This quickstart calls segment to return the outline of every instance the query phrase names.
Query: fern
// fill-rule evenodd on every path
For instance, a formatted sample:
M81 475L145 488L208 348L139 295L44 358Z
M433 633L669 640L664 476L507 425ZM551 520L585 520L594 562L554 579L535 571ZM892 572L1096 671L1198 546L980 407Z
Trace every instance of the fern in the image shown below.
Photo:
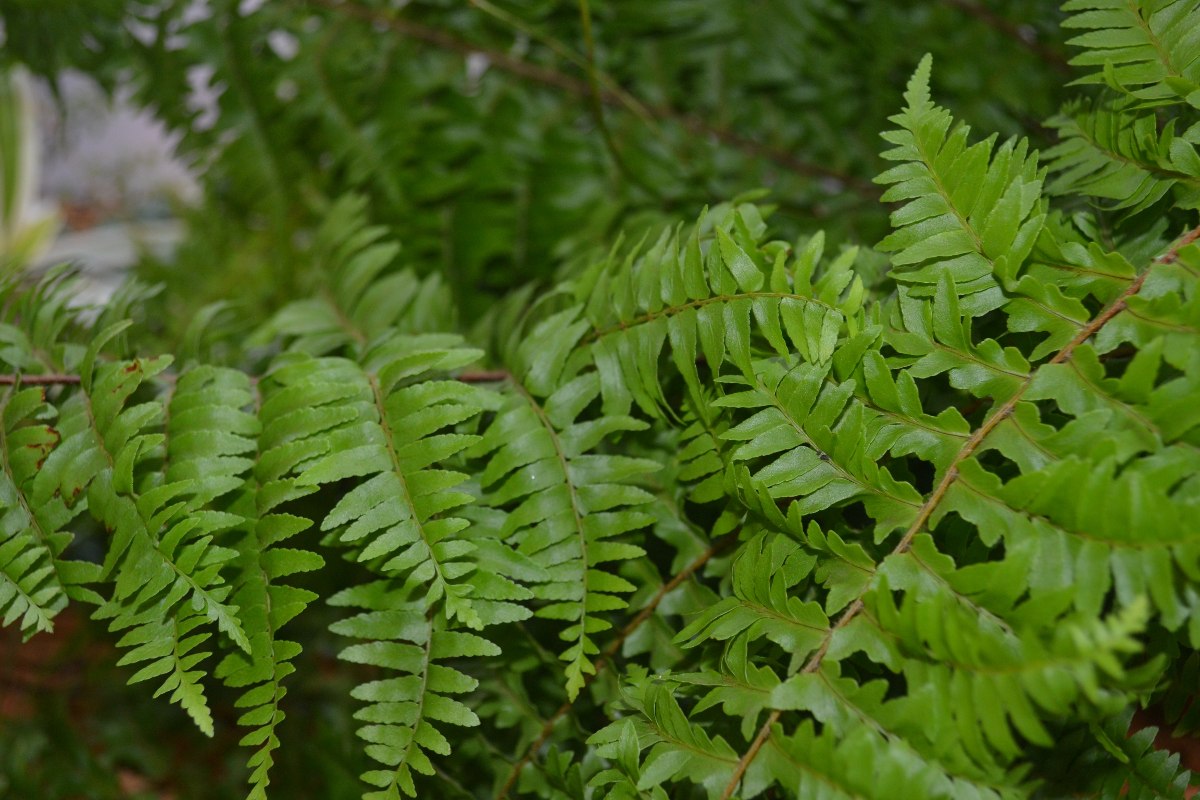
M1063 10L1075 13L1064 22L1064 28L1086 30L1068 42L1086 50L1071 61L1082 67L1099 67L1099 71L1089 71L1081 82L1091 83L1102 82L1115 89L1152 102L1183 99L1200 108L1200 66L1196 62L1195 30L1200 23L1200 6L1192 0L1169 0L1165 2L1125 2L1121 0L1071 0L1063 5Z
M797 235L783 213L747 194L706 209L691 225L641 207L693 203L681 170L706 170L706 132L727 144L740 135L639 103L604 70L586 2L588 84L577 85L517 51L531 44L570 59L555 8L528 23L489 3L400 14L353 3L314 3L313 20L346 13L345 29L302 24L281 5L215 3L211 23L165 9L158 34L197 30L157 56L174 75L205 41L220 51L223 129L248 135L211 156L251 215L218 255L242 265L270 252L280 292L260 310L234 297L179 320L159 320L155 288L131 282L102 310L74 308L77 280L64 270L0 291L0 618L25 638L50 632L75 600L91 605L132 684L149 681L218 744L233 704L251 797L346 794L359 773L365 797L870 798L1183 797L1193 778L1148 729L1131 730L1134 709L1158 706L1180 734L1196 728L1191 704L1200 634L1200 230L1196 225L1200 15L1195 2L1069 2L1064 6L1085 93L1049 122L1059 140L1039 154L1035 138L980 136L935 100L931 57L916 65L885 138L882 202L862 229L876 247L842 244L851 225ZM419 50L347 58L335 41L365 42L362 22L473 55L557 91L585 91L606 147L578 150L579 125L547 97L474 76L470 95L449 91L462 65ZM684 56L665 46L656 67L666 76L697 69L707 42L742 24L722 3L636 8L622 1L596 10L595 26L623 23L676 41L679 18L704 23ZM347 74L382 86L413 115L401 133L389 105L375 125L356 94L337 91ZM621 213L598 203L587 172L599 156L639 187ZM258 21L294 36L306 59L255 59ZM802 74L772 47L737 63L768 84ZM883 25L856 7L811 3L814 28L834 18ZM518 288L506 277L472 292L490 263L533 265ZM501 145L522 152L520 180L508 184L488 156ZM519 48L486 49L490 21L519 22ZM616 147L625 124L657 125L656 141ZM294 108L276 105L266 83L306 92ZM434 25L455 18L478 40L457 40ZM329 153L326 173L302 167L312 153ZM357 703L353 716L327 710L346 696ZM632 237L598 247L619 222ZM486 135L489 116L514 139Z
M590 452L616 433L641 430L646 424L623 414L603 414L589 419L582 414L600 396L602 379L596 369L576 374L569 360L570 351L587 330L577 307L556 313L539 323L511 357L511 390L475 451L490 458L479 480L489 506L511 508L495 535L514 542L517 552L543 568L544 574L532 588L534 597L549 602L537 610L538 615L569 623L559 636L570 645L560 655L565 662L567 695L573 699L595 668L590 658L600 652L593 637L612 626L601 614L626 608L627 602L620 596L636 588L628 581L601 568L602 564L631 560L643 554L641 547L615 538L649 525L653 518L641 508L654 498L634 483L638 477L656 469L654 462L621 455ZM549 352L539 353L542 341L555 343Z

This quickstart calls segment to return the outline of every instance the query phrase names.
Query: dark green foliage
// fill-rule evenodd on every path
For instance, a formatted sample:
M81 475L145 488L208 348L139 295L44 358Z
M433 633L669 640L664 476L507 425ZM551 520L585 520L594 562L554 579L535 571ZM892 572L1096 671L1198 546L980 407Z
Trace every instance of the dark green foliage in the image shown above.
M937 48L966 47L937 21L961 4L781 3L597 3L590 8L607 72L564 87L546 63L577 8L475 1L468 9L427 1L397 14L381 6L310 3L313 26L283 2L247 15L222 2L185 48L160 52L141 89L151 99L205 47L216 47L226 91L219 131L191 133L186 146L212 154L208 210L248 215L206 241L222 265L268 252L248 289L198 311L219 283L169 273L159 300L134 284L96 317L69 308L72 285L61 273L7 290L0 353L7 372L0 443L0 610L23 637L50 630L72 600L95 607L129 683L149 680L211 737L239 727L249 768L226 767L204 796L230 796L229 775L248 775L251 797L346 797L360 772L367 797L722 798L1182 798L1192 777L1145 729L1129 735L1133 710L1152 705L1181 733L1192 732L1200 627L1200 439L1199 14L1197 0L1073 1L1064 6L1086 92L1050 122L1059 139L1042 153L1011 110L979 99L940 106L941 91L980 77L957 61L903 56L908 86L892 85L889 27L903 14L942 33ZM812 108L805 85L834 93L862 78L871 89L777 133L784 150L812 136L811 154L838 169L874 162L854 134L833 147L824 136L855 114L886 130L879 170L853 167L829 198L789 177L770 182L782 209L736 191L764 177L761 146L725 153L731 132ZM531 84L487 74L463 92L458 62L411 39L457 51L463 36ZM611 117L590 136L546 87L597 97ZM848 24L880 39L882 77L854 70L864 42L829 44ZM296 59L253 59L266 20L298 36ZM37 770L87 749L19 734ZM539 45L518 65L492 25L499 19ZM736 35L724 63L706 61L713 40ZM734 197L682 221L710 190ZM373 47L364 19L401 36ZM1055 90L1041 87L1028 109L1049 113ZM832 215L829 234L812 228L813 202ZM300 85L296 103L277 105L282 80ZM240 304L264 286L270 301L250 313ZM799 57L814 42L829 46L828 60ZM688 99L702 123L671 112ZM183 262L206 253L197 233ZM212 152L221 129L241 137ZM163 325L153 312L187 309Z

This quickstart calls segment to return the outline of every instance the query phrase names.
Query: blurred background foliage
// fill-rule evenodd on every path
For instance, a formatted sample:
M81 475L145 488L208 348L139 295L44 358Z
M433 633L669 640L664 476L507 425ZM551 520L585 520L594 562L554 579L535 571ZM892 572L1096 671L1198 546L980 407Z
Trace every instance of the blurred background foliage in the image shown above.
M315 265L306 246L328 200L353 190L369 197L368 216L403 244L402 262L424 274L440 270L470 319L493 297L530 280L548 281L623 230L631 237L711 203L764 187L778 209L772 225L787 239L821 226L836 240L878 241L887 214L870 179L881 169L878 136L922 50L939 58L937 93L956 115L978 128L1048 140L1038 124L1063 101L1065 58L1054 4L1031 0L984 3L973 0L591 0L591 39L584 36L579 3L553 0L322 0L123 2L119 0L4 0L5 58L52 77L67 68L84 70L107 86L132 85L136 100L183 135L179 151L204 178L204 202L185 211L190 233L174 264L141 264L145 277L179 287L162 295L164 334L177 335L204 302L237 294L254 320L313 288Z
M921 53L934 53L938 100L977 129L1027 135L1040 147L1052 141L1041 123L1065 100L1066 54L1055 3L1028 0L589 0L534 0L0 0L3 66L20 65L54 83L70 70L85 73L110 91L122 87L180 136L179 153L201 178L201 200L175 210L186 224L184 237L170 260L144 257L133 269L159 292L131 289L123 300L158 338L161 352L183 352L204 326L255 330L285 303L321 291L331 256L319 226L340 196L359 194L361 220L402 245L395 264L429 278L441 327L469 328L501 296L527 283L547 287L607 247L620 230L630 239L714 203L765 189L775 234L787 240L824 228L832 241L876 242L885 232L887 211L871 178L882 170L880 136ZM240 798L244 775L236 725L218 725L228 736L206 741L177 709L125 685L111 658L87 655L113 645L108 636L70 624L71 608L56 635L19 650L12 631L0 633L0 796L15 798ZM360 677L335 662L322 611L316 606L298 622L309 654L291 688L290 741L274 774L280 797L353 797L364 765L344 698ZM213 708L232 708L232 698L214 698Z

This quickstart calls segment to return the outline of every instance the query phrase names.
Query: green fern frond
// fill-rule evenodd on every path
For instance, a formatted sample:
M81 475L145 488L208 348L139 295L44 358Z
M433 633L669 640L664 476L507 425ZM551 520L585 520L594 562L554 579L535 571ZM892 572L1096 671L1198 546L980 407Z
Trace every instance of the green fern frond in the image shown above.
M40 388L18 388L14 386L4 391L0 429L0 458L3 468L0 478L0 529L4 532L0 547L0 609L4 626L18 621L26 639L39 631L53 631L53 618L67 605L69 593L82 598L82 584L98 578L98 571L87 563L59 561L59 557L73 536L60 529L74 514L56 499L42 505L32 505L27 493L29 484L59 440L59 433L50 425L52 413Z
M1050 193L1060 195L1085 195L1110 201L1106 206L1112 210L1127 210L1131 215L1147 209L1172 192L1179 208L1200 208L1200 155L1196 152L1200 141L1200 127L1194 126L1185 131L1176 132L1178 119L1172 119L1162 126L1154 114L1140 113L1130 104L1109 104L1089 108L1079 105L1068 106L1048 123L1058 133L1059 143L1045 153L1048 168L1054 176L1047 189Z
M401 796L418 797L414 773L428 776L436 774L430 755L449 756L452 746L442 731L446 725L473 727L480 724L477 715L455 696L474 691L478 681L443 661L499 655L500 649L479 635L448 629L443 617L428 609L423 599L407 600L404 588L391 581L378 581L341 592L328 601L333 605L365 609L361 613L334 624L332 631L351 638L370 640L344 649L339 657L347 661L396 671L401 675L358 685L352 696L368 704L354 715L365 724L358 733L367 742L366 753L387 768L365 772L363 779L378 790L365 793L364 800L393 800Z
M1200 109L1200 40L1196 33L1200 28L1200 4L1193 0L1068 0L1061 8L1072 15L1062 22L1064 28L1086 30L1067 42L1084 50L1070 61L1074 65L1094 68L1079 83L1099 83L1151 104L1185 101Z
M97 350L120 328L111 328L99 336L83 362L82 390L63 404L59 421L62 442L46 459L33 484L32 498L39 507L57 497L72 505L86 492L87 508L112 534L101 576L114 581L111 596L96 612L96 618L111 619L110 630L132 629L117 644L136 647L121 660L124 665L154 659L130 680L169 674L159 693L174 690L172 699L180 701L206 733L212 734L211 722L198 681L203 671L192 669L203 656L190 651L208 636L195 633L190 617L196 614L213 622L240 648L250 649L235 607L228 602L230 590L219 571L234 553L213 543L214 535L238 522L235 516L203 507L223 477L218 473L207 477L145 483L142 473L147 460L162 446L165 436L150 429L162 420L163 406L158 400L128 406L127 400L144 383L168 367L169 359L95 364ZM186 386L179 400L186 405L204 393L205 385ZM175 423L180 433L193 429L186 419ZM203 415L193 421L196 428L203 428ZM244 459L235 469L249 465Z
M760 535L742 546L733 568L732 579L733 597L727 597L702 613L678 634L678 640L691 647L709 640L725 641L737 638L751 640L765 638L775 643L789 655L795 666L821 645L829 631L829 621L818 603L797 599L792 590L809 576L816 560L797 545L781 536Z
M990 398L1002 402L1013 396L1030 376L1031 367L1027 358L1017 347L1003 345L994 338L975 341L971 312L963 308L958 297L959 291L949 274L939 279L932 300L917 298L903 291L893 309L885 335L886 343L903 355L903 360L913 378L920 379L946 374L952 386L978 397Z
M665 231L656 244L642 255L634 248L622 262L614 257L597 265L575 285L576 298L586 304L586 317L593 327L587 336L601 380L606 413L627 414L632 400L647 414L660 417L664 404L658 362L665 346L669 341L672 361L694 398L703 392L696 364L701 355L715 376L726 362L748 374L755 354L793 352L817 364L830 360L841 331L859 332L864 286L852 270L859 251L850 247L827 264L821 264L825 236L817 234L789 261L789 249L779 241L760 245L765 226L752 206L716 210L702 216L685 242L676 231Z
M634 719L636 748L649 751L641 763L637 789L642 790L654 789L664 783L682 777L705 788L710 798L717 797L737 765L737 754L723 737L710 735L701 727L688 719L667 686L643 680L628 690L626 699L640 714ZM604 757L616 759L620 754L619 747L630 748L620 740L625 728L622 722L615 722L591 736L587 741Z
M905 428L853 399L854 384L826 382L830 365L799 364L789 368L773 362L760 362L753 383L716 401L717 406L752 411L752 415L723 434L726 439L742 442L732 456L737 462L764 462L752 471L753 479L767 490L772 498L794 505L793 515L806 516L851 500L860 500L876 523L876 538L881 540L895 530L904 527L914 518L922 498L910 484L894 478L887 468L879 465L880 458L894 445L902 450L916 442L901 443ZM925 433L937 432L954 441L963 426L959 421L950 421L948 429L926 428Z
M318 596L313 592L285 584L283 578L322 568L324 559L308 550L278 546L312 525L308 519L277 510L282 504L309 495L315 488L297 486L288 459L277 456L294 451L316 435L304 429L305 416L291 412L318 407L317 399L294 392L282 399L250 393L248 382L235 383L233 378L224 381L225 409L205 408L207 418L221 425L221 431L211 430L196 443L205 445L209 459L229 458L231 453L253 454L253 472L240 488L229 510L245 520L235 531L236 558L232 563L233 602L237 603L250 645L249 653L230 652L214 672L227 686L245 690L235 704L243 710L238 723L253 729L239 743L255 749L249 763L250 800L266 797L279 739L276 730L286 716L281 707L287 691L282 682L295 670L292 660L301 652L300 644L281 638L278 631L298 615ZM255 416L241 409L254 406Z
M337 448L315 460L296 478L299 485L319 486L350 478L361 479L333 508L321 523L322 531L338 530L337 541L350 547L380 575L402 578L427 586L423 594L428 606L441 605L447 618L477 629L505 618L520 618L524 613L506 600L521 593L514 583L492 573L476 574L473 543L462 532L470 523L453 512L474 500L470 494L455 490L468 476L442 467L445 462L478 442L475 435L453 432L453 427L475 419L489 402L483 389L441 377L478 359L479 352L460 347L456 336L394 337L370 349L365 355L366 372L345 364L338 379L353 402L368 411L336 434ZM483 603L476 609L475 597Z
M386 239L386 228L366 224L366 198L349 194L331 205L319 230L314 234L313 257L321 269L322 283L313 299L296 300L278 311L257 334L259 341L281 336L293 349L316 356L331 355L349 348L361 349L370 342L388 332L427 333L453 328L449 291L438 273L422 278L409 269L393 269L401 245Z
M508 511L496 535L513 543L520 554L540 564L546 571L544 581L533 587L534 597L547 602L536 615L569 623L559 636L571 644L564 652L568 696L573 699L595 668L590 658L600 652L593 637L612 626L601 614L626 608L627 602L620 596L634 590L632 583L598 566L637 558L645 553L640 547L615 538L648 526L654 518L642 508L653 501L653 495L635 485L638 478L658 468L652 461L594 451L614 434L643 430L646 424L625 415L592 416L587 409L600 398L602 378L596 371L578 372L569 359L572 346L583 336L588 324L577 319L578 308L553 315L537 325L512 359L511 389L474 452L489 459L480 477L485 503ZM554 343L551 351L542 350L543 342Z
M907 86L905 111L891 118L901 129L882 134L895 147L882 153L884 159L903 162L881 174L876 181L890 186L881 200L905 203L891 215L893 232L880 243L879 249L892 253L893 275L899 282L912 286L914 296L928 296L948 276L957 289L962 310L970 316L982 315L1004 303L999 287L1006 276L1015 276L1033 248L1047 212L1041 196L1043 173L1025 141L1009 141L995 149L995 137L969 145L970 128L955 123L949 112L931 102L929 86L931 59L926 55Z
M1091 726L1083 733L1092 745L1081 757L1080 783L1086 785L1100 800L1118 800L1123 797L1138 800L1182 800L1187 797L1191 774L1181 766L1180 754L1154 748L1158 728L1146 727L1130 735L1132 711L1128 711Z

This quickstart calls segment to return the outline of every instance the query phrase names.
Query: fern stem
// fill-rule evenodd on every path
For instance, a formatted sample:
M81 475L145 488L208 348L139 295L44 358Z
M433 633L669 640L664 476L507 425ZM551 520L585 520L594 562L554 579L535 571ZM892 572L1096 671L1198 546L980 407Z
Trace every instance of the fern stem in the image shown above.
M785 150L778 149L724 127L714 125L695 115L664 105L648 105L633 98L627 92L605 89L601 94L604 104L628 108L631 102L646 111L651 119L672 122L694 135L710 137L751 157L769 161L800 176L831 178L840 182L849 190L864 198L875 199L882 193L879 187L862 177L798 158ZM587 83L552 69L529 62L506 53L469 42L444 31L350 2L339 3L334 0L313 0L316 4L333 13L346 15L365 22L382 26L408 37L448 50L465 54L477 53L486 56L490 64L513 75L584 98L591 92Z
M589 91L588 104L600 135L613 162L619 172L636 185L661 200L662 196L658 189L643 179L637 171L630 169L615 141L606 119L599 81L599 74L596 62L594 37L592 31L592 17L588 0L579 0L578 4L585 47L585 69L588 79ZM484 0L471 0L474 5L481 6Z
M30 375L18 373L14 374L0 374L0 386L21 384L26 386L45 385L78 385L81 381L80 376L75 374L38 374ZM506 381L511 377L510 373L504 370L478 370L464 372L455 377L463 383L496 383ZM164 373L155 377L170 382L174 379L174 373ZM251 376L252 382L257 382L257 376Z
M1020 388L991 414L963 445L950 464L936 487L921 507L917 516L890 555L898 555L908 551L918 533L923 529L951 486L959 477L958 465L973 455L983 441L1014 409L1031 384L1038 370L1034 370L1025 378ZM1148 267L1107 307L1056 354L1047 364L1052 365L1068 361L1076 349L1093 336L1125 308L1128 299L1139 292L1150 272ZM782 715L782 710L776 709L769 715L735 769L729 782L720 796L721 800L729 800L737 789L745 772L771 735L772 729ZM812 673L819 669L837 631L849 624L864 608L864 597L870 587L869 583L825 635L823 642L799 672ZM1151 264L1171 264L1177 259L1179 250L1200 239L1200 225L1180 237L1165 254L1155 259Z
M81 381L80 375L70 374L42 374L28 375L17 373L0 375L0 385L14 385L18 384L30 386L41 385L78 385Z
M690 301L679 305L665 307L659 310L645 313L628 320L621 321L604 328L595 328L584 337L583 342L588 343L618 332L622 332L639 325L651 323L658 319L674 316L690 309L698 309L714 303L731 303L737 300L777 299L781 302L788 300L819 306L831 312L841 312L837 307L812 297L786 292L756 291L748 291L731 294L722 294Z
M733 545L737 541L738 531L733 531L713 541L708 548L668 581L662 585L651 599L604 649L595 663L595 672L584 676L584 688L591 684L620 649L626 640L647 621L651 618L666 595L677 588L712 559ZM571 711L574 702L569 700L563 703L545 722L536 740L528 746L522 756L513 766L503 786L495 800L505 800L517 781L521 772L551 735L559 720Z
M517 16L498 7L487 0L467 0L470 5L549 48L553 53L583 70L596 85L595 96L602 97L597 85L603 82L605 91L610 92L619 104L630 110L657 133L655 117L645 105L626 91L611 77L595 68L590 31L590 8L585 8L587 0L581 0L580 7L585 41L590 53L583 57L559 40L535 28Z

